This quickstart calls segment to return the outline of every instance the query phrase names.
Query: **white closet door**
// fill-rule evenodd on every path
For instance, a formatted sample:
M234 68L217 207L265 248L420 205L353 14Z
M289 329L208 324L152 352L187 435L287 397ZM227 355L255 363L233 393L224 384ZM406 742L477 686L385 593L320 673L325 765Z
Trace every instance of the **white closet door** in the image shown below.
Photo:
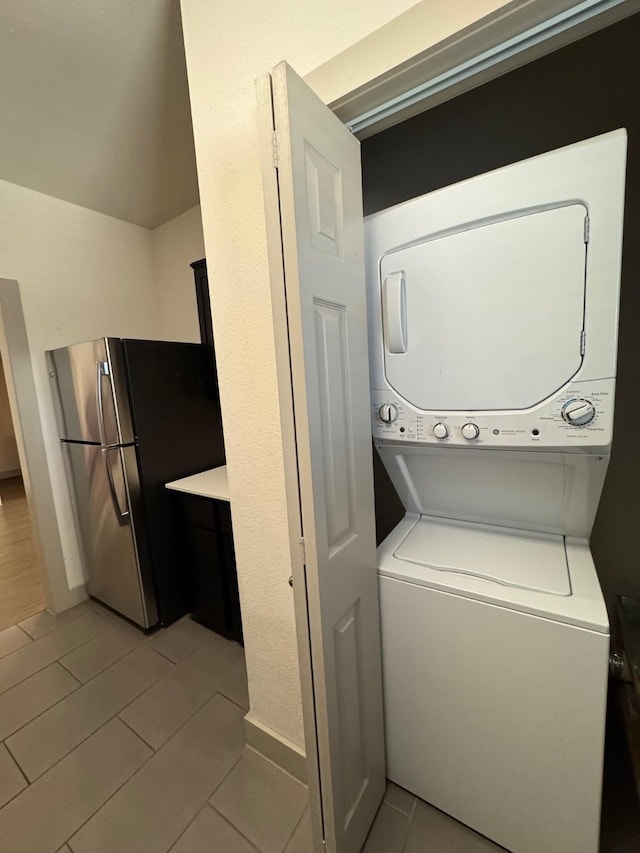
M324 834L328 850L343 853L360 851L384 792L385 780L380 639L370 424L366 303L359 143L297 75L283 62L272 73L273 117L277 149L281 231L302 524L306 551L306 585ZM268 231L273 242L273 223L268 222Z

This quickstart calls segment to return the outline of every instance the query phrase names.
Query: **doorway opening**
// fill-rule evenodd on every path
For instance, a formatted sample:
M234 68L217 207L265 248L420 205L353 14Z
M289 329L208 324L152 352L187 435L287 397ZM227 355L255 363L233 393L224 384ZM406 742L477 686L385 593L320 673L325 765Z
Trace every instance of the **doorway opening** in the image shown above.
M385 133L390 137L404 135L406 128L399 125L370 140L366 140L363 149L365 211L371 212L403 200L397 198L379 204L381 196L385 193L401 192L402 179L406 177L411 183L411 198L425 191L415 187L415 176L420 173L420 166L425 166L424 173L434 181L440 180L443 173L442 153L452 156L451 168L461 168L464 163L472 170L476 168L478 157L478 133L470 134L469 128L488 130L486 152L488 157L503 156L496 154L495 141L504 135L509 143L526 146L531 144L531 135L528 131L533 127L537 134L544 135L544 129L561 135L563 131L568 134L575 133L580 140L594 134L584 133L582 129L586 124L587 116L593 117L597 116L604 121L608 122L613 119L614 127L629 126L629 119L618 120L614 98L609 95L614 91L624 95L625 88L620 82L626 79L634 79L626 75L620 75L620 79L612 81L613 86L600 97L597 96L597 89L585 85L583 68L593 68L595 75L608 65L593 61L592 51L583 67L573 67L570 76L554 74L545 89L540 91L541 103L536 110L528 109L519 133L504 134L504 129L513 117L513 112L504 111L505 102L496 107L496 125L492 128L487 128L486 105L486 89L479 96L472 92L476 100L478 122L460 119L460 133L456 134L454 142L459 145L469 144L470 151L467 161L454 155L455 147L448 147L443 142L443 133L433 129L432 119L436 114L436 110L422 117L427 133L430 133L436 149L432 158L426 157L424 144L414 138L407 146L420 162L417 167L415 162L408 161L404 152L386 150L383 155L380 150L372 150L367 156L366 145L370 142L372 146L384 147L382 140ZM585 111L584 122L577 121L575 126L567 130L563 127L562 118L567 114L562 103L554 103L554 109L549 108L550 95L557 93L559 80L572 89L567 101L573 105L588 106L585 101L592 96L597 102L599 109ZM523 81L505 77L490 85L511 87L507 103L521 104ZM389 155L388 161L379 173L391 184L385 188L383 180L377 186L367 182L367 167L373 170L372 162L377 157L381 161L385 154ZM586 48L588 53L593 44L585 39L585 43L579 42L565 50L569 53L558 52L540 61L550 65L557 61L560 55L563 60L575 58L575 53ZM609 33L605 30L597 34L602 40L613 33L614 38L625 28L625 35L629 36L629 21L621 25L613 25ZM614 72L624 58L630 58L632 54L615 50L613 60L609 67ZM546 136L542 143L542 152L565 145L574 140L570 138L562 142L550 142ZM442 111L449 110L457 117L462 95L460 101L448 103L439 109ZM536 74L535 62L515 74ZM478 170L484 171L512 161L509 159ZM520 160L539 152L535 151L518 155ZM634 106L627 89L626 100L630 109ZM549 129L548 122L556 118L556 128ZM306 656L306 651L301 640L301 657ZM627 228L634 219L627 216ZM313 743L310 750L307 742L308 751L313 753ZM601 567L607 572L607 563ZM628 238L624 249L628 251ZM630 37L629 47L634 43ZM389 149L395 144L392 139ZM623 347L621 342L621 357L623 354ZM625 336L621 327L621 337ZM614 732L618 724L614 722ZM539 82L544 83L544 76ZM284 251L286 263L286 246ZM267 184L265 195L269 189ZM628 577L627 582L633 582ZM636 553L631 549L630 554Z
M16 430L10 405L4 368L0 357L0 585L0 631L11 626L44 609L46 605L44 585L36 551L30 513L24 485L16 438Z
M635 561L638 533L634 521L639 505L635 487L638 463L635 448L636 399L633 392L637 368L637 330L640 319L635 283L639 261L635 231L640 203L635 177L640 167L640 111L625 81L636 77L638 65L636 46L640 35L640 15L635 14L410 118L361 142L365 216L496 169L623 127L629 138L614 440L612 461L590 541L614 632L616 595L640 596ZM632 695L626 687L610 682L603 792L601 850L612 850L622 837L634 846L640 837L640 814L629 752L625 739L623 716ZM405 510L376 454L374 466L378 543L383 541L400 520ZM616 803L624 802L629 806L622 811Z

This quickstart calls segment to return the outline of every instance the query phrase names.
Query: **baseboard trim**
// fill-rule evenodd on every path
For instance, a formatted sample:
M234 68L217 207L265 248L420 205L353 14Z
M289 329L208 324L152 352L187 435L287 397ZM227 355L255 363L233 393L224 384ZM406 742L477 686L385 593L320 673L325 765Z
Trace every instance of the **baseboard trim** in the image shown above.
M12 469L0 471L0 480L8 479L17 477L22 475L21 468Z
M250 712L245 715L244 721L246 745L277 765L303 784L307 785L307 778L306 757L303 751L285 738L251 716Z
M80 584L64 591L59 597L55 610L51 607L48 608L51 613L61 613L79 604L88 599L88 596L85 584Z

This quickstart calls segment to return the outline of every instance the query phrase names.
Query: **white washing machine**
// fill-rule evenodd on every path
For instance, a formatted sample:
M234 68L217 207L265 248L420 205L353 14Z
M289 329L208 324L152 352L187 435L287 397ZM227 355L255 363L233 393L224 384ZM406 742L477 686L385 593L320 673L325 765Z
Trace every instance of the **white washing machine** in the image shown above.
M612 437L627 132L620 130L456 184L373 215L365 221L369 304L373 437L377 449L406 510L406 516L378 548L388 773L392 780L515 853L596 853L598 845L610 627L588 542L605 477Z

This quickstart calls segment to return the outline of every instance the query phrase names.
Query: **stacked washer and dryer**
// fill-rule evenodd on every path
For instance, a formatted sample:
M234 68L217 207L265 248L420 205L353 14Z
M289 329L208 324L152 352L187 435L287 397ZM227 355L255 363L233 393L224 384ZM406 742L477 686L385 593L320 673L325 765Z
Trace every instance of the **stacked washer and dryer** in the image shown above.
M372 429L375 445L407 513L378 549L388 778L515 853L594 853L598 850L610 625L588 543L605 477L612 440L627 132L619 130L457 184L375 214L365 220L370 334Z

